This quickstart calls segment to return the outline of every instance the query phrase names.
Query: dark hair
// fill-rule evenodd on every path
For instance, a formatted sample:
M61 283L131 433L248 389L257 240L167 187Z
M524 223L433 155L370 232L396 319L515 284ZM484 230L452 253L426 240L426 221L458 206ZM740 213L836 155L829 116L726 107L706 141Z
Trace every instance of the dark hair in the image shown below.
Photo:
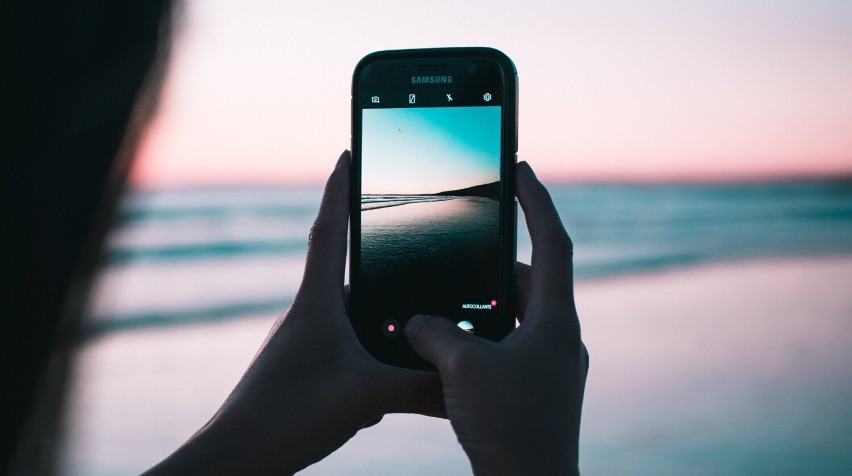
M32 1L15 3L11 16L4 13L11 39L11 62L4 65L4 72L12 68L12 82L2 88L3 125L0 132L0 209L2 213L3 246L0 267L3 294L0 300L0 350L3 369L2 400L0 404L0 473L53 474L55 469L58 438L71 352L79 340L79 330L88 291L112 210L122 188L139 134L154 108L157 91L165 68L174 7L170 0L82 0L71 2Z

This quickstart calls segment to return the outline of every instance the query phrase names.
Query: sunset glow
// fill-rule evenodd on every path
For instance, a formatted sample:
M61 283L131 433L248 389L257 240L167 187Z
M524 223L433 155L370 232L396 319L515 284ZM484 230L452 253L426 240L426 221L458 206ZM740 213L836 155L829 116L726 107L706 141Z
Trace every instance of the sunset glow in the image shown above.
M852 173L852 3L840 1L719 3L662 1L649 4L630 2L429 2L428 8L406 2L378 2L366 7L357 2L254 3L246 6L220 0L188 0L181 18L160 107L141 144L132 177L138 185L266 183L321 184L350 140L349 96L352 69L361 57L374 50L419 47L483 45L501 49L515 61L519 72L519 158L530 161L543 179L554 181L589 180L707 180Z

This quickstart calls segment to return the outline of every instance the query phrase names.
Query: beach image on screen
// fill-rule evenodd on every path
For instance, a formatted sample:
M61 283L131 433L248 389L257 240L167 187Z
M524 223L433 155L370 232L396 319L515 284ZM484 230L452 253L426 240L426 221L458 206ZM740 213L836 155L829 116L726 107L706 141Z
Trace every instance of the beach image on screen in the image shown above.
M375 320L396 319L403 322L416 313L426 313L459 319L474 315L476 319L496 313L499 287L500 163L500 106L484 107L411 108L403 109L367 109L363 111L361 223L361 276L367 313Z

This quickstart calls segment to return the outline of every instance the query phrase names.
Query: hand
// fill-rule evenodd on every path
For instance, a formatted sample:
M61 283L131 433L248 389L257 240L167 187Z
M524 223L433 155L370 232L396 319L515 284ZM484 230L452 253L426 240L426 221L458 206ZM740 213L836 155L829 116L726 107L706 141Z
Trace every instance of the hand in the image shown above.
M527 164L523 162L517 165L517 195L525 213L533 245L532 266L517 265L518 317L522 324L500 343L480 339L464 332L448 319L417 315L409 321L405 329L406 337L419 354L438 368L441 377L446 411L459 441L467 454L475 474L577 474L579 425L585 382L588 369L588 354L582 342L573 294L572 244L562 225L548 193Z
M292 307L276 322L263 345L239 383L214 417L180 449L152 470L151 474L195 473L200 474L291 474L323 458L341 446L359 430L376 423L385 413L408 412L445 417L441 396L441 385L437 374L396 368L380 363L367 353L356 337L346 312L344 282L349 194L350 154L344 151L327 183L319 213L311 231L304 277Z

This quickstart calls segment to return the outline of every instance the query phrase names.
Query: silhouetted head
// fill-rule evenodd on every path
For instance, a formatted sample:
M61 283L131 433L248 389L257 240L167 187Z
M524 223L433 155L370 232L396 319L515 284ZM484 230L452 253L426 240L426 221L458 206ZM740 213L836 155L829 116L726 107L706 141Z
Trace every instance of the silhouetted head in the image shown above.
M85 0L70 2L33 1L17 3L5 17L4 34L13 60L11 84L2 89L4 125L1 129L0 207L4 233L0 270L3 294L0 304L0 345L4 379L0 409L0 473L52 474L69 351L74 344L99 248L141 130L152 113L165 68L174 9L173 2L166 0Z

